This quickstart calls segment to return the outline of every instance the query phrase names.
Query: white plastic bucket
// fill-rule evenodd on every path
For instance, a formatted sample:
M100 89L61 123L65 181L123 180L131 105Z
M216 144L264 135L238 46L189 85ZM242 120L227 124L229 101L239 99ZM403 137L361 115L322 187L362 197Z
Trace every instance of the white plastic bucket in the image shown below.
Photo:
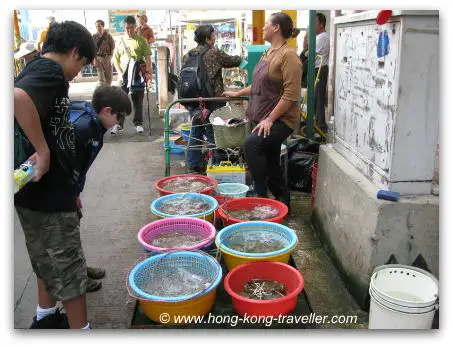
M435 312L438 308L438 281L433 275L421 269L409 266L392 264L381 266L375 269L372 276L369 291L371 299L370 303L369 324L369 329L430 329Z

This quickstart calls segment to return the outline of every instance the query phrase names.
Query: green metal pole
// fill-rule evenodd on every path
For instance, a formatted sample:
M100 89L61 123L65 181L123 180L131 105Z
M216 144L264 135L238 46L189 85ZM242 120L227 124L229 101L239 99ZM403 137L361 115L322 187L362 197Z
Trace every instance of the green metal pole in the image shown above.
M308 45L308 61L307 84L307 123L306 134L309 139L313 139L314 137L313 127L314 123L315 105L315 67L316 45L316 34L315 30L316 10L309 10L309 22Z
M169 113L172 106L178 102L176 100L168 105L165 111L164 120L164 142L165 164L165 175L166 177L170 175L170 157L169 136L170 131L169 122Z

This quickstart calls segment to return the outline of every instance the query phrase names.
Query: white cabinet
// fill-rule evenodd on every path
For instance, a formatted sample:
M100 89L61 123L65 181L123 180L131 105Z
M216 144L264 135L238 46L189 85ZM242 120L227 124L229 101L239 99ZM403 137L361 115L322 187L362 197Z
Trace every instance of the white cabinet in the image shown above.
M431 185L435 150L437 144L439 116L438 75L439 46L438 33L438 15L436 11L400 11L385 25L381 27L375 23L376 11L369 12L336 18L335 97L334 109L335 123L335 148L380 188L397 191L403 194L429 194ZM383 58L377 58L377 48L379 33L387 29L390 45L390 53Z

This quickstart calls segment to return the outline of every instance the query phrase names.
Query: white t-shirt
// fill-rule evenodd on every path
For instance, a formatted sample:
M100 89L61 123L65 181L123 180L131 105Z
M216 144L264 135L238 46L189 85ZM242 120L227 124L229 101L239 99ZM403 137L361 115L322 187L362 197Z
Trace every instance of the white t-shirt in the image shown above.
M322 56L322 65L328 65L329 59L330 44L329 41L329 35L328 33L324 31L316 36L316 54ZM319 67L320 63L320 59L318 57L315 62L315 67Z

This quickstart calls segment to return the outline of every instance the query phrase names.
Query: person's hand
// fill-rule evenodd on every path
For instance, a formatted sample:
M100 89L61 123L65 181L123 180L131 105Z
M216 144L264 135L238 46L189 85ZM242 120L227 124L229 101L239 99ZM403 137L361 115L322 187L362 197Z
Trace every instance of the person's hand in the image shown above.
M264 119L254 128L252 132L258 131L258 136L261 136L262 133L264 138L265 138L269 136L273 123L273 122L268 119Z
M239 92L233 91L226 91L222 93L222 96L229 97L240 97Z
M152 82L153 75L151 75L153 74L148 72L146 73L145 74L145 78L147 82Z
M48 172L50 164L50 151L41 153L38 154L37 152L32 155L29 159L35 163L34 167L35 173L35 174L32 180L34 182L38 182L42 177L42 176Z
M94 58L92 64L94 67L97 67L97 63L96 58Z
M83 208L81 200L79 196L77 196L76 200L76 204L78 209L82 209Z
M77 196L76 198L77 214L77 215L80 221L81 218L83 218L82 208L83 208L81 200L79 196Z
M200 118L202 122L203 125L205 123L207 118L209 117L210 113L209 109L205 108L203 108L200 114Z

